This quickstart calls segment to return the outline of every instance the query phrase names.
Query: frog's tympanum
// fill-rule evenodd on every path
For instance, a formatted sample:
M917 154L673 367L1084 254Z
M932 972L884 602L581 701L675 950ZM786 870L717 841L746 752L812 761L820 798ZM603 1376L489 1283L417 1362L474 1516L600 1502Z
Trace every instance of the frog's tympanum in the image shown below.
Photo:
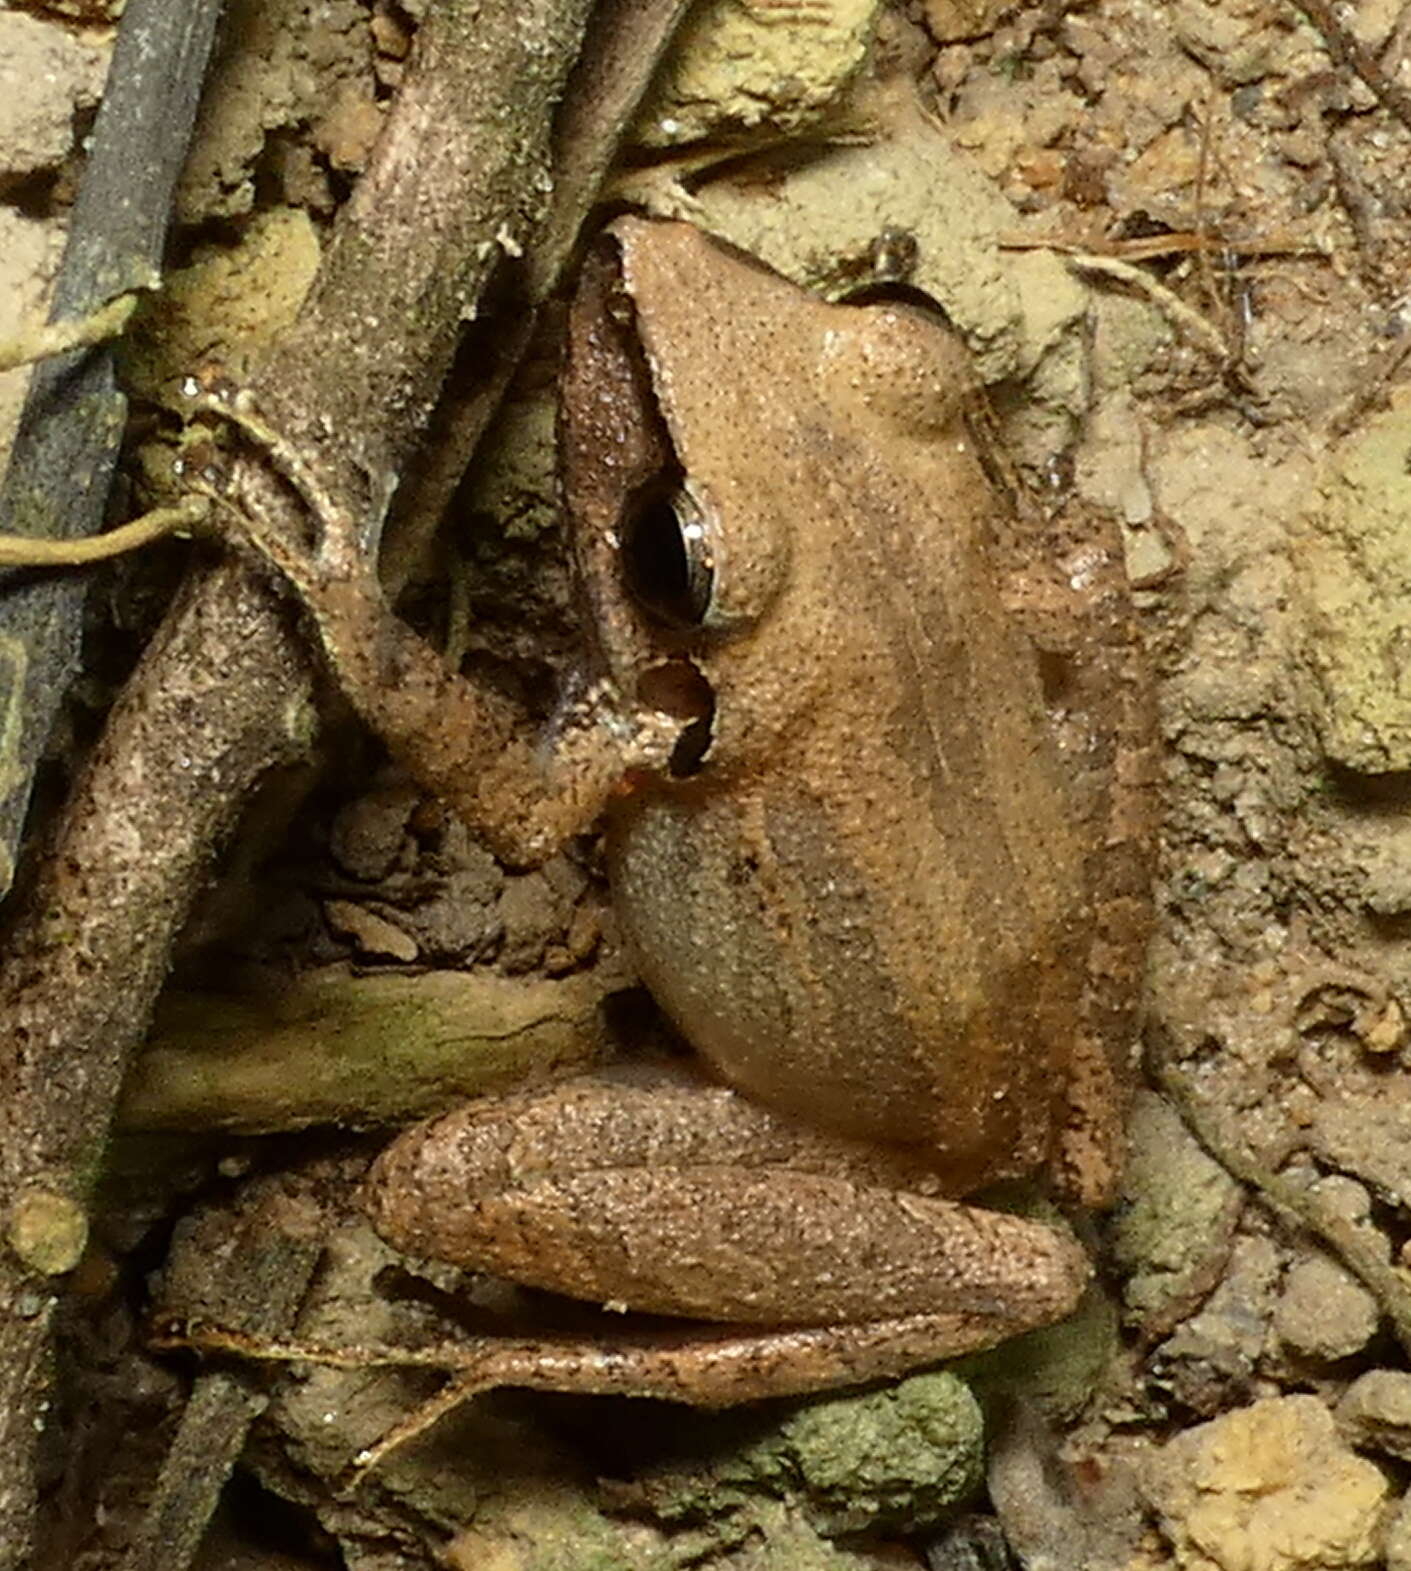
M691 1343L677 1336L649 1389L714 1403L856 1382L984 1346L1069 1313L1090 1274L1084 1254L1064 1229L961 1202L994 1181L1046 1172L1061 1195L1089 1205L1109 1198L1118 1160L1120 1064L1130 1037L1147 908L1143 703L1119 548L1098 523L1046 531L1003 497L966 422L971 392L964 353L941 321L913 302L827 303L684 225L621 219L589 259L572 310L560 419L564 492L599 680L554 752L521 759L541 802L496 805L482 788L468 810L529 855L603 810L614 901L647 984L707 1064L711 1079L619 1073L476 1103L404 1133L378 1161L368 1188L375 1225L397 1247L612 1306L729 1323ZM603 1389L613 1380L566 1371L562 1383Z

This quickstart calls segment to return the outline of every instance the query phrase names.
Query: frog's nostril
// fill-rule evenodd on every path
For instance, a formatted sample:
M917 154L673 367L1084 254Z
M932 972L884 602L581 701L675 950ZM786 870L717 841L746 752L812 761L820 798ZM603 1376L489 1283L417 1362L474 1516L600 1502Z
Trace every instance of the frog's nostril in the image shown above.
M637 685L637 698L641 704L677 719L693 722L710 719L714 712L715 698L710 683L694 663L683 657L676 657L648 667L640 673Z
M698 773L713 740L712 726L715 712L715 693L710 683L696 665L687 659L678 657L648 668L639 676L637 697L645 705L688 723L675 744L668 766L673 777L682 778Z

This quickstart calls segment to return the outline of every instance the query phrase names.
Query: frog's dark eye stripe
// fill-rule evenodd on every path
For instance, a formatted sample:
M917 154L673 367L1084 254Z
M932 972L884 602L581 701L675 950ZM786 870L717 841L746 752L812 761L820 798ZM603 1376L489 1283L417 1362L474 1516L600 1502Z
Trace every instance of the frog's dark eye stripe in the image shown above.
M656 487L645 491L625 521L621 550L623 572L627 589L642 610L655 621L677 629L698 627L705 621L711 607L715 578L713 556L699 512L686 490L680 485Z

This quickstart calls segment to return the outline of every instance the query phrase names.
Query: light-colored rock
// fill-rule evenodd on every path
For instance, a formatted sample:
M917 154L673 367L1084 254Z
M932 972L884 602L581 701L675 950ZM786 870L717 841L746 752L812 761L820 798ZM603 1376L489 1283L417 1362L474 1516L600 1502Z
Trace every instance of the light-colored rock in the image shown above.
M1311 1153L1343 1171L1357 1176L1385 1198L1401 1206L1411 1202L1411 1097L1398 1094L1392 1084L1363 1093L1347 1092L1318 1101L1309 1133Z
M414 939L395 924L355 902L331 899L324 902L324 912L329 925L334 931L350 940L360 954L367 957L388 958L409 963L417 958L418 948Z
M940 42L951 42L982 37L991 31L1010 8L1003 0L926 0L922 10L927 31Z
M284 132L307 125L328 141L323 122L335 105L342 121L357 113L357 99L371 106L376 96L368 8L353 0L322 0L316 7L305 0L260 0L227 7L221 40L206 81L196 128L175 197L176 222L187 224L220 217L240 217L256 210L257 170L278 189L288 206L324 208L333 202L324 170Z
M1336 1417L1340 1429L1349 1442L1360 1449L1378 1451L1406 1460L1411 1460L1411 1372L1391 1369L1370 1370L1359 1377L1347 1388L1337 1406Z
M1335 1571L1341 1567L1370 1566L1378 1561L1389 1513L1390 1485L1379 1468L1354 1453L1338 1435L1330 1411L1314 1396L1298 1395L1261 1401L1179 1434L1150 1459L1142 1485L1182 1571Z
M0 12L0 179L21 177L57 167L74 149L75 112L97 104L107 70L108 51L60 26L17 11L4 10Z
M7 207L0 207L0 338L22 331L43 318L49 289L58 266L64 238L60 223L31 219ZM0 373L0 469L3 469L18 422L31 370L26 366Z
M674 147L730 132L750 132L766 126L775 136L796 133L838 97L865 61L878 0L825 0L802 9L791 0L712 0L688 16L638 121L634 135L646 146Z
M1404 387L1389 395L1387 408L1370 418L1333 458L1311 505L1304 512L1295 560L1299 570L1308 631L1306 654L1321 687L1322 703L1316 718L1326 756L1351 769L1372 775L1411 768L1411 676L1400 657L1406 597L1411 581L1408 529L1411 525L1411 480L1405 461L1411 418L1411 396Z
M1384 1551L1385 1559L1385 1571L1411 1571L1411 1496L1402 1498L1396 1508L1387 1531Z
M1236 1240L1220 1282L1196 1314L1183 1321L1162 1346L1163 1380L1182 1403L1196 1413L1213 1414L1229 1404L1229 1391L1244 1389L1254 1377L1265 1351L1282 1265L1280 1250L1267 1238L1243 1237Z
M1382 1313L1373 1295L1336 1262L1319 1253L1297 1262L1287 1274L1274 1314L1274 1330L1281 1343L1295 1354L1330 1361L1350 1356L1365 1347L1376 1331Z

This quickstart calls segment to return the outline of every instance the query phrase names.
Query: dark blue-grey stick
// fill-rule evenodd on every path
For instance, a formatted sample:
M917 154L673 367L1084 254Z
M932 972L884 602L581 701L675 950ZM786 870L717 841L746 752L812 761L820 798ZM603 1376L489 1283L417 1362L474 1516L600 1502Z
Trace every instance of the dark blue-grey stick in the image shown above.
M131 0L123 16L57 281L51 321L82 317L119 295L157 282L175 187L190 137L222 0ZM0 497L0 530L36 538L70 538L100 530L126 413L126 400L115 384L110 350L101 346L69 352L35 367ZM32 787L34 769L77 666L86 574L22 570L0 571L0 896L8 889Z

